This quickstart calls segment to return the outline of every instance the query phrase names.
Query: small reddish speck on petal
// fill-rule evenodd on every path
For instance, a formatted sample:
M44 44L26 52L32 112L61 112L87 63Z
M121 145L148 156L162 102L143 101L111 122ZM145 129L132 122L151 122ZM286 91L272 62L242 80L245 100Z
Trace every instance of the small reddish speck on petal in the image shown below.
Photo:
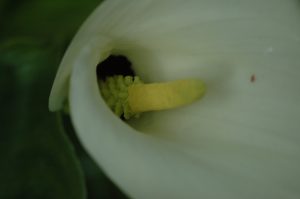
M251 74L250 80L253 84L256 80L256 77L254 73L252 76Z

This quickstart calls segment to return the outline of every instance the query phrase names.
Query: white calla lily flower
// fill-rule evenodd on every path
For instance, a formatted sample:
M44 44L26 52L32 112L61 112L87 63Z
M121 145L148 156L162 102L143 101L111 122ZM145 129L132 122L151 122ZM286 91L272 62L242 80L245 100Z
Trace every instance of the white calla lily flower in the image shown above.
M132 198L192 198L215 199L233 198L248 199L300 198L300 26L300 3L296 0L186 0L107 0L99 6L83 25L69 47L61 64L50 97L50 110L55 111L61 109L66 98L69 100L72 120L83 146L113 181ZM130 120L129 125L114 115L100 95L96 72L97 64L112 54L122 54L130 60L136 73L147 82L166 81L191 77L201 79L207 84L207 91L204 98L188 106L170 110L146 113L141 118Z

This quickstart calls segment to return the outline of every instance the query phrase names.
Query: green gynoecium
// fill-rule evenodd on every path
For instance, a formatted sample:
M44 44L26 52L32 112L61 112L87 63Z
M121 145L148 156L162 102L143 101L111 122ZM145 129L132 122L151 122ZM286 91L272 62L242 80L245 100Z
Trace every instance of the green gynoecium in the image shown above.
M129 119L132 117L139 117L139 113L137 113L133 112L131 108L130 108L128 96L128 88L133 85L142 84L144 84L143 83L138 76L125 76L120 75L116 76L106 77L105 81L101 80L99 81L99 85L101 93L103 97L107 104L114 113L119 117L123 115L125 119Z

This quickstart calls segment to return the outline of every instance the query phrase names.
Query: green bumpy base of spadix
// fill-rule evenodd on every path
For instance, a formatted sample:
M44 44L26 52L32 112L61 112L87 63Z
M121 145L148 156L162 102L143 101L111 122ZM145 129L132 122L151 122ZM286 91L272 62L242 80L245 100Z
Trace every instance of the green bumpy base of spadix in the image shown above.
M107 104L114 113L119 117L123 116L125 119L129 119L133 117L139 117L140 114L138 113L133 112L130 107L128 101L128 88L132 85L143 84L143 83L138 76L127 76L117 75L115 76L107 77L104 81L100 80L99 83L100 91L102 96Z

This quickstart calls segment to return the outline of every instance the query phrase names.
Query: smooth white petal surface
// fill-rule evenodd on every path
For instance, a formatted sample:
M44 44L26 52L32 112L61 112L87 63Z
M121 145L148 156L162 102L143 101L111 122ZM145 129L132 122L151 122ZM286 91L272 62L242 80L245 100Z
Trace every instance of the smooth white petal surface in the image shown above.
M160 1L108 0L96 10L82 27L72 43L63 61L55 82L50 100L50 109L55 110L60 108L71 78L70 91L71 116L82 143L95 160L124 191L134 198L250 198L299 198L300 172L300 7L299 1L293 0L226 0L192 0L188 1L166 0ZM114 116L100 96L98 89L96 73L96 65L107 57L111 53L128 55L136 72L146 81L163 81L189 77L196 77L204 80L207 85L207 94L204 99L190 106L172 110L145 114L141 119L131 121L129 126ZM250 82L254 74L257 81Z

